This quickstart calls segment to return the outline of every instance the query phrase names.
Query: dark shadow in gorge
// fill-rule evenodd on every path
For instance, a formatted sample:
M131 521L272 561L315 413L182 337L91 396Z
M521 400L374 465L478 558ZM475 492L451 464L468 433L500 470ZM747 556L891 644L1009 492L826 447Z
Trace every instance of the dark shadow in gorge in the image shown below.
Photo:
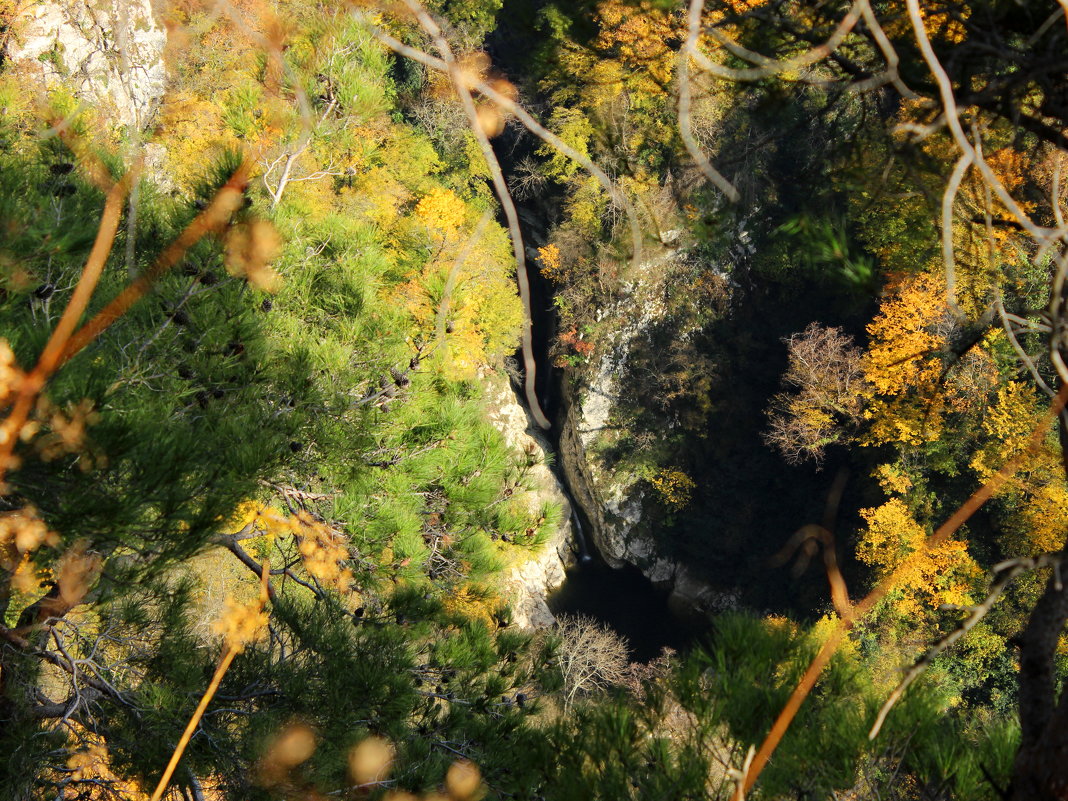
M608 626L627 639L632 661L647 662L656 658L666 647L683 653L710 630L707 624L675 614L668 605L669 589L658 590L637 568L628 565L617 569L610 568L598 558L569 569L567 581L547 599L553 615L578 614L589 616Z
M613 569L600 558L589 535L593 526L587 514L575 500L563 471L556 465L553 471L570 499L574 511L573 526L580 530L575 542L577 562L568 572L565 583L547 599L553 614L577 614L591 617L626 638L633 661L646 662L658 657L665 647L684 652L707 627L676 614L668 605L669 587L658 588L636 568L629 566ZM531 291L532 345L537 368L535 386L543 410L553 423L553 428L543 434L555 458L559 458L559 440L564 410L560 402L561 382L569 380L567 375L553 366L551 357L558 326L551 283L540 274L534 257L536 248L544 243L561 198L558 192L547 191L516 203L528 258L527 268ZM493 142L505 176L512 174L516 163L532 152L536 142L510 125L505 134ZM518 383L513 382L520 404L525 402ZM518 353L516 362L523 363Z
M622 431L616 454L606 454L620 469L634 469L634 453L650 433L660 440L656 463L682 467L698 484L692 502L680 512L647 511L651 530L664 552L718 589L737 592L744 607L800 613L821 612L828 604L826 581L818 567L795 579L786 568L772 569L768 561L801 525L822 522L827 493L837 469L845 465L851 473L837 527L840 557L851 553L851 535L860 523L855 510L884 500L868 476L879 455L871 450L830 453L824 469L789 466L762 442L768 400L781 389L780 377L787 364L783 338L814 321L843 326L862 342L864 320L870 319L875 299L869 288L844 285L834 265L816 271L804 265L806 254L793 252L774 233L779 224L800 212L831 221L844 218L822 171L829 144L842 140L842 130L860 124L870 109L847 100L803 96L791 97L757 88L737 103L724 123L720 154L736 174L745 199L740 207L716 211L716 203L695 199L709 214L693 225L698 244L689 254L697 275L727 271L733 284L728 305L705 319L681 348L678 321L671 316L643 331L633 344L629 369L620 382L624 395L617 419ZM507 5L525 13L503 14L489 44L494 63L517 75L524 74L537 49L516 44L531 39L523 29L534 25L538 2L514 0ZM550 289L532 268L534 332L539 365L545 366L556 325ZM532 241L551 229L561 198L558 189L521 204L542 230L525 232ZM530 138L509 141L507 134L495 143L506 171L538 144ZM551 419L558 415L559 377L544 369L537 386ZM668 307L693 305L694 283L688 274L668 283ZM739 257L738 221L755 212L758 203L765 205L751 229L755 249ZM864 581L847 557L843 564L857 586ZM609 585L591 571L590 586ZM708 384L692 384L701 373L712 377ZM665 390L678 396L661 402Z

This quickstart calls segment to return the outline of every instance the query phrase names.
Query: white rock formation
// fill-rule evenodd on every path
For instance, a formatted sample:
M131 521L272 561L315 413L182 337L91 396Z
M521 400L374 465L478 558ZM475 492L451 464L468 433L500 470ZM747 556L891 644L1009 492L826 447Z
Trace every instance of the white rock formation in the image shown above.
M513 623L524 629L550 627L556 622L545 601L548 594L562 584L565 578L565 560L571 561L571 543L570 504L558 480L546 462L548 450L544 443L532 435L533 425L526 409L518 403L506 377L490 370L483 370L480 376L486 395L489 420L503 434L506 441L519 457L534 462L528 473L530 489L521 496L532 513L537 513L547 501L561 506L561 522L552 538L526 561L507 570L504 577L504 584L513 606Z
M140 129L148 125L165 90L167 73L162 57L168 34L155 18L150 0L45 0L27 6L26 11L14 21L5 57L20 68L27 77L38 75L46 87L66 83L84 102L105 107L118 123Z
M653 544L642 527L646 499L637 477L608 474L596 453L596 444L611 436L611 417L619 398L619 379L627 365L632 345L666 315L664 278L670 272L663 267L677 257L680 251L669 249L638 266L636 274L624 284L621 296L610 305L598 311L597 318L615 320L606 341L601 344L601 356L593 373L581 391L575 415L575 432L585 454L590 475L603 500L604 513L598 533L598 544L603 557L610 565L617 566L624 562L638 565L653 582L670 582L675 571L673 563L658 557Z

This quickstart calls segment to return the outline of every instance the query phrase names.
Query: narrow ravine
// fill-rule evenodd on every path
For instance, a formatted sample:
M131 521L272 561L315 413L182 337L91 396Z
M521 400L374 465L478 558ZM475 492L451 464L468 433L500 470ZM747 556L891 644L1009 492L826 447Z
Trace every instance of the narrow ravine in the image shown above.
M597 551L593 518L572 487L561 462L560 438L567 411L563 402L564 382L573 380L572 376L552 365L551 352L557 328L552 286L538 271L533 258L528 258L531 304L533 351L536 368L536 392L543 409L553 425L544 434L553 455L553 472L571 503L575 563L568 571L565 583L548 597L547 602L554 615L586 615L606 625L627 639L633 661L646 662L658 657L665 648L683 652L700 638L708 624L679 615L669 607L670 586L657 587L634 566L610 567ZM554 198L547 196L518 203L524 241L529 256L536 256L535 249L544 244L550 227L551 204ZM506 176L516 160L517 148L508 143L498 149ZM514 386L519 403L525 403L522 387Z

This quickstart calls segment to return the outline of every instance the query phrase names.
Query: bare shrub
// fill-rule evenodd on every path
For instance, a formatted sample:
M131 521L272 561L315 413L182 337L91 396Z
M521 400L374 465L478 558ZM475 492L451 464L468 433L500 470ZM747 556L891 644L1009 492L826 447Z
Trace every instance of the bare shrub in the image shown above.
M565 700L564 709L566 713L579 695L589 695L623 683L628 677L628 650L627 640L609 628L586 616L561 615L558 619L556 633L559 639L557 656L564 683Z

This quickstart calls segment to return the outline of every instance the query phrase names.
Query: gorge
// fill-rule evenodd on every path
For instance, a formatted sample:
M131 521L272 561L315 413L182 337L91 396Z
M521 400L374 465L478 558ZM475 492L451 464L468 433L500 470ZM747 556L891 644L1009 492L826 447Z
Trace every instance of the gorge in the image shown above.
M1063 10L990 2L738 0L360 0L353 6L301 0L48 0L0 5L0 800L136 801L244 801L720 801L847 798L857 801L1062 801L1068 590L1059 579L1068 514L1062 443L1067 253ZM527 273L499 206L487 139L517 202ZM530 279L529 311L515 280Z

